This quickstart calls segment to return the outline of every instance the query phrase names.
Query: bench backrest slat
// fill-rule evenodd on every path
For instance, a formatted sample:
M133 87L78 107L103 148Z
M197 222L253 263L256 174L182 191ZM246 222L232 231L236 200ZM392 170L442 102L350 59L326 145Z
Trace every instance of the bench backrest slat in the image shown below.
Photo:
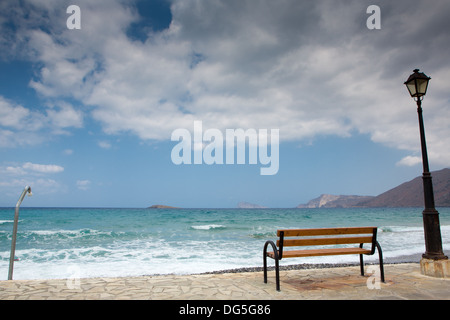
M282 230L284 233L284 237L297 236L295 237L302 236L309 236L330 235L334 235L357 234L372 234L376 227L351 227L347 228L329 228L307 229L285 229L277 230L277 236L279 237Z
M368 237L342 237L324 238L302 239L298 239L288 240L284 239L283 246L303 246L324 245L328 245L349 244L372 243L373 236ZM280 246L279 240L277 240L277 246Z
M331 245L354 244L358 244L361 249L364 243L371 243L371 247L370 254L374 254L376 246L377 227L349 227L347 228L328 228L306 229L285 229L277 230L277 235L280 239L277 239L278 255L279 259L283 259L283 247L304 246L324 246ZM319 236L326 236L324 237L317 237Z
M283 253L283 247L304 246L319 246L349 244L356 244L371 243L372 247L370 252L374 253L375 248L377 229L376 227L351 227L347 228L330 228L308 229L285 229L277 230L278 239L277 240L277 246L280 248L279 253L281 257ZM325 237L317 237L319 236L327 236Z

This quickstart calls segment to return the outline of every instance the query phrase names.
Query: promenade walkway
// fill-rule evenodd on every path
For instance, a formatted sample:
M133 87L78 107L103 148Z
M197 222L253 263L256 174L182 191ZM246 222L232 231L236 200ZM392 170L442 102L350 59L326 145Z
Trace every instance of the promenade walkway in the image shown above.
M417 300L450 300L450 279L441 279L420 275L420 264L412 263L404 264L385 264L386 283L379 283L375 277L367 271L370 266L366 266L367 275L362 278L359 274L359 266L280 271L281 287L280 293L275 290L274 271L268 271L268 283L264 285L262 272L227 273L217 274L148 276L120 278L106 278L42 280L24 280L0 281L0 300L77 300L81 299L96 300L235 300L282 300L303 299L308 300L331 299L346 300L375 299L392 300L396 299ZM374 266L373 271L377 270L379 266Z

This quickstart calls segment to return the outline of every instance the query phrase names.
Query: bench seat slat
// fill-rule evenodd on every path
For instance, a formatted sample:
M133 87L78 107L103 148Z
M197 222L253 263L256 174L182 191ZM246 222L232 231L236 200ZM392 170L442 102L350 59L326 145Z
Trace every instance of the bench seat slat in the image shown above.
M289 250L283 251L283 258L305 257L312 256L324 256L333 255L356 254L370 254L371 250L360 248L332 248L328 249L304 250ZM274 252L267 252L267 255L272 258L274 258Z
M368 234L373 233L374 229L378 229L375 227L350 227L348 228L328 228L306 229L287 229L277 230L277 236L280 236L281 231L283 231L285 237L296 236L312 236L327 235L350 234Z
M322 238L300 239L290 239L288 240L284 239L283 244L284 247L291 246L302 246L325 245L349 244L362 243L371 243L373 239L371 235L368 237L342 237ZM280 240L277 240L277 246L280 246Z

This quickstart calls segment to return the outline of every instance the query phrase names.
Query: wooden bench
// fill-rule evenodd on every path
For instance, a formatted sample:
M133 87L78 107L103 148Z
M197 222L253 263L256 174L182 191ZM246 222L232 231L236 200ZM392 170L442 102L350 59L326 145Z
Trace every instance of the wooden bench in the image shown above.
M360 267L361 275L364 276L364 268L363 255L373 255L377 249L379 256L379 261L381 281L385 283L382 253L381 248L376 238L377 234L377 227L350 227L348 228L330 228L308 229L291 229L277 230L278 239L276 244L270 240L266 241L263 251L263 255L264 283L267 283L267 256L275 260L276 284L276 289L280 291L279 274L279 260L286 258L335 255L360 254ZM324 248L296 250L284 250L284 247L300 247L303 246L328 246ZM349 244L359 244L359 246L336 247L336 245L347 245ZM366 243L372 244L370 248L364 249L362 245ZM266 251L270 244L273 251Z

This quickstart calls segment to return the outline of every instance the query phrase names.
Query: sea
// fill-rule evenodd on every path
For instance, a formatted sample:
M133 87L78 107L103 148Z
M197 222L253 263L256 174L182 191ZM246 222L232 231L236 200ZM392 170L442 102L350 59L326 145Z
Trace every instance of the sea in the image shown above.
M378 240L382 248L385 261L419 261L421 254L425 252L422 215L422 208L384 208L280 209L152 209L120 208L20 208L13 277L15 280L26 279L53 279L103 277L116 277L167 274L192 274L242 268L262 267L262 255L264 243L268 240L276 240L276 230L283 228L304 228L374 226L378 227ZM8 274L14 216L14 208L0 208L0 280L7 280ZM342 256L313 257L281 260L281 265L304 264L322 264L359 263L358 255ZM450 208L438 208L444 252L450 254ZM365 261L377 263L378 256L366 256ZM269 265L273 265L273 261L269 259Z

